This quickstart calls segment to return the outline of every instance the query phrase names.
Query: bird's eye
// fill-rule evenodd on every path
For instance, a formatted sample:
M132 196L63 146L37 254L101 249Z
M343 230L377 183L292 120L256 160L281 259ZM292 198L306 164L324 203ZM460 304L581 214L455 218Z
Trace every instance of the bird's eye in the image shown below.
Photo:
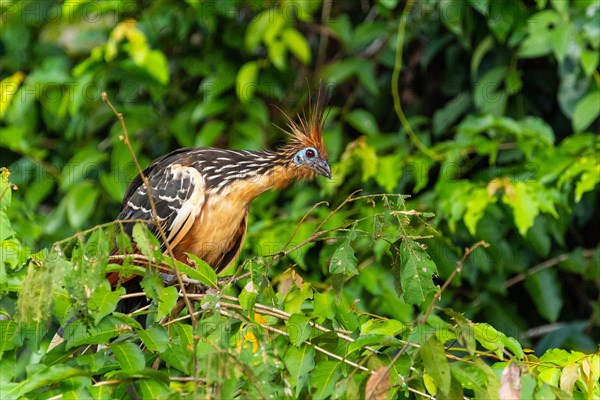
M305 152L307 158L311 158L315 157L316 153L315 150L309 148L309 149L306 150L306 154Z

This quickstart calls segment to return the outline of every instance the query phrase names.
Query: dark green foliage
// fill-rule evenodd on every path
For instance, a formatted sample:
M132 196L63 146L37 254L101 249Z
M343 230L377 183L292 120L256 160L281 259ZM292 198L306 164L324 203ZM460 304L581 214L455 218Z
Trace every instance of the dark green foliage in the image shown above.
M142 2L102 2L0 1L0 139L2 176L0 180L0 392L3 397L126 398L134 392L141 398L194 397L364 397L376 376L390 397L418 396L494 398L512 383L498 377L511 361L521 367L521 396L598 397L600 393L597 351L600 334L600 253L598 227L600 76L600 11L595 0L477 1L421 0L408 7L401 1L355 2ZM175 322L168 317L179 296L176 287L164 287L157 271L172 265L144 225L136 225L132 240L153 265L143 267L130 258L108 259L115 244L126 255L133 245L113 221L127 185L139 171L122 139L122 127L100 96L103 90L125 118L132 145L142 168L155 158L181 146L210 146L258 150L286 140L277 128L305 108L320 84L331 91L325 137L335 177L263 195L251 206L248 237L239 262L223 274L249 274L219 291L216 274L201 260L194 260L196 269L176 264L184 277L213 288L191 299L197 313L192 324L186 307ZM123 290L111 291L104 274L115 271L145 275L141 284L152 304L142 312L147 323L115 311ZM64 327L64 343L47 350L57 327ZM437 300L434 296L459 265L463 267ZM300 225L300 220L321 199L332 205L316 207ZM488 243L465 255L465 249L482 240Z

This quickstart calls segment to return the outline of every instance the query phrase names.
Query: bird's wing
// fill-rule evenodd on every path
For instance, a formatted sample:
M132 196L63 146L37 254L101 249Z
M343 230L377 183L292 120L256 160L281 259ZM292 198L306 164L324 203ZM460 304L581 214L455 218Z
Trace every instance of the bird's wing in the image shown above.
M171 248L175 247L189 230L202 211L205 200L206 185L203 175L196 168L174 161L167 163L165 159L162 159L146 170L151 195L154 201L156 212L156 217L166 236ZM133 220L154 221L151 202L148 196L148 190L139 176L132 183L123 202L121 211L117 219L122 221ZM158 227L151 223L147 226L159 240L163 242ZM125 232L130 235L135 222L123 222Z

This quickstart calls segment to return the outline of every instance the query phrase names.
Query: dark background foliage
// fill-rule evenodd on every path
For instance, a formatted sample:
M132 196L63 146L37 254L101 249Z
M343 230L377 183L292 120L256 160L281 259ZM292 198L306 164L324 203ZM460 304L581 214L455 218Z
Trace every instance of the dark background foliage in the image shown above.
M120 138L121 127L100 97L103 90L125 116L133 146L142 166L173 149L186 146L213 146L236 149L263 149L284 142L285 115L301 113L321 85L330 92L325 138L335 170L333 180L296 184L286 191L262 195L251 207L249 235L242 259L278 252L306 211L320 199L336 206L358 188L365 194L388 193L410 194L406 207L436 215L415 231L435 236L424 241L443 282L454 269L463 249L483 239L491 246L475 250L440 302L478 322L487 322L541 354L552 346L594 352L600 339L599 170L598 150L600 11L596 1L418 1L405 19L406 32L398 32L404 2L385 0L375 2L255 1L225 2L109 1L74 4L37 1L1 2L2 24L0 42L2 93L0 133L1 165L7 167L18 189L7 212L11 226L2 221L4 246L17 238L35 252L88 227L111 221L118 213L121 197L137 170ZM414 315L413 307L389 298L393 256L367 238L354 243L361 274L345 283L344 296L350 300L360 298L364 310L410 322ZM308 281L324 287L332 282L326 268L327 247L320 242L286 258L271 273L273 277L293 264ZM301 230L309 232L328 211L319 209ZM404 48L401 65L396 58L397 42ZM398 76L398 99L393 99L395 72ZM352 218L352 209L339 217Z

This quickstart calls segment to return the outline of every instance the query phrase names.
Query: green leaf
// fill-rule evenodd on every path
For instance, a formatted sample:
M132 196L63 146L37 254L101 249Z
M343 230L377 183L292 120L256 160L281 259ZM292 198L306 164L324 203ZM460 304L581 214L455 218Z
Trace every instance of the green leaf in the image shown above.
M439 136L446 132L454 122L468 110L472 103L472 98L469 92L462 92L456 96L456 97L449 101L441 108L434 113L433 120L433 130L435 135Z
M402 322L392 319L368 319L361 327L361 334L379 334L387 336L395 336L399 334L406 326Z
M96 203L99 193L97 186L90 182L83 182L70 189L65 197L65 201L67 205L67 216L70 224L75 228L80 228L85 224L96 207Z
M273 9L263 11L254 17L254 18L248 25L245 36L245 47L248 52L253 52L260 43L269 27L274 11Z
M451 0L441 0L439 4L440 11L439 9L441 19L444 25L452 32L456 35L460 37L463 33L463 29L462 24L465 20L466 2L454 2Z
M167 398L171 395L171 391L167 384L156 379L144 379L135 381L136 392L138 393L141 399L163 399Z
M88 366L92 373L97 373L105 364L108 360L107 356L106 351L98 351L100 352L90 354L86 354L78 355L76 359L78 364L82 366Z
M169 74L168 63L166 58L164 54L159 50L151 50L146 52L142 62L140 64L148 73L151 76L162 85L166 85L169 81Z
M164 352L168 347L169 341L169 337L167 332L163 326L159 324L156 324L146 330L138 330L137 332L144 344L151 352L160 353Z
M110 347L114 354L122 370L129 372L137 372L143 370L145 366L145 361L144 354L138 346L130 342L124 342L117 344L111 344Z
M0 210L0 241L4 243L6 239L10 238L15 235L15 233L11 226L10 221L4 210ZM3 245L2 251L3 257L8 253Z
M73 347L88 344L106 344L113 338L119 335L123 329L121 321L109 315L102 319L98 325L94 327L87 327L79 320L74 321L65 328L64 335L67 350Z
M237 75L236 80L236 92L237 96L242 102L246 102L252 99L257 88L257 82L259 67L257 62L251 61L253 62L246 62L240 69Z
M171 312L174 308L177 303L179 297L177 288L173 286L169 286L162 289L159 295L159 300L158 311L155 318L155 321L158 321Z
M375 176L376 181L385 191L390 193L394 192L396 187L398 186L403 173L402 164L402 157L396 154L392 155L384 156L379 156L377 160L377 172Z
M310 63L311 57L310 47L305 37L299 32L293 28L285 28L282 33L282 40L285 44L290 52L301 62L306 65Z
M302 345L298 347L289 346L284 358L284 362L286 367L289 372L289 378L291 386L294 388L294 397L299 398L301 392L306 385L309 378L309 373L314 367L314 361L315 351L313 346L307 345Z
M2 168L0 171L0 211L4 210L10 205L12 196L12 190L11 185L9 182L9 178L10 174L8 169Z
M563 299L561 291L561 287L555 269L545 269L527 277L525 281L525 287L530 295L540 315L547 320L554 323L558 318L563 305Z
M584 193L591 191L600 183L600 163L595 165L591 165L588 170L582 173L579 180L577 181L575 189L575 201L580 202L582 197Z
M120 298L120 296L125 294L125 287L120 287L114 291L101 284L94 292L88 302L88 309L94 317L94 323L98 324L101 319L115 310Z
M400 280L403 292L403 297L408 304L421 305L426 299L429 294L436 292L437 288L432 281L432 277L437 274L437 268L426 252L416 243L411 241L403 241L400 246L401 262Z
M0 320L0 360L2 357L2 355L5 351L13 349L16 345L15 340L17 329L16 323L12 320Z
M517 55L521 58L534 58L549 54L552 50L552 29L557 26L561 25L560 17L555 11L549 10L545 10L532 15L527 22L528 31L528 35L520 44Z
M286 69L287 60L286 58L287 48L284 43L278 40L273 40L268 43L268 58L272 63L278 70L283 71Z
M334 361L322 361L317 364L309 378L311 387L316 390L313 394L313 399L324 399L332 395L335 389L335 386L342 372L341 369L341 363Z
M35 390L60 383L69 378L77 376L88 376L88 372L65 365L52 365L37 371L18 385L12 387L12 390L2 391L2 397L7 399L12 398L17 398L23 396Z
M218 289L218 280L217 275L213 268L207 263L199 258L195 255L190 253L186 253L189 258L194 262L194 268L182 263L178 263L177 265L179 272L188 276L189 278L194 279L199 281L205 285L213 287Z
M167 350L161 353L161 358L170 365L182 372L188 374L190 373L190 369L192 342L192 327L188 325L183 325L179 323L176 323L170 326L175 332L171 335L174 339L170 341Z
M77 152L68 162L63 168L60 177L60 181L59 185L60 189L69 193L69 189L81 183L84 179L88 177L92 178L96 172L101 170L101 164L109 158L105 152L98 152L97 148L88 147ZM92 185L92 182L85 182L87 186Z
M426 342L421 345L420 352L423 360L425 371L430 375L437 386L444 394L448 395L450 391L451 381L451 377L450 368L446 356L444 347L433 334Z
M310 318L300 314L292 314L286 322L287 329L291 343L295 346L298 347L310 338L311 333Z
M585 73L588 77L593 75L593 73L597 70L600 60L600 56L597 51L591 50L583 50L581 54L581 64Z
M144 256L151 260L156 258L157 253L161 254L160 253L160 244L156 238L152 236L147 227L142 223L137 222L134 226L132 232L132 236L137 246L140 250Z
M453 375L464 388L475 390L481 390L487 385L487 377L481 369L475 365L462 362L457 362L450 364L450 369Z
M589 93L582 99L577 104L573 113L572 122L573 128L575 132L580 132L584 131L597 119L600 114L600 91L596 90Z
M504 347L503 342L503 338L505 335L499 332L493 327L486 323L475 323L473 326L473 332L476 340L487 350L494 351L496 355L500 358L502 358L503 351Z
M331 258L329 265L329 272L333 274L342 274L346 276L350 276L358 274L357 264L357 260L354 254L354 250L351 244L350 237L347 237L336 249Z
M501 86L505 79L508 71L505 66L499 66L490 70L475 83L474 98L474 104L483 113L495 115L502 115L505 109L508 96L506 92L501 90Z
M323 320L330 319L332 321L335 316L335 308L333 292L329 291L324 293L314 292L314 301L313 314L319 317Z
M351 111L346 117L347 122L358 131L363 134L370 136L376 136L379 132L379 128L376 120L372 113L364 109L360 108L356 108Z
M249 311L251 315L254 315L254 306L259 293L255 286L254 282L249 280L242 290L238 298L241 307L245 310Z

